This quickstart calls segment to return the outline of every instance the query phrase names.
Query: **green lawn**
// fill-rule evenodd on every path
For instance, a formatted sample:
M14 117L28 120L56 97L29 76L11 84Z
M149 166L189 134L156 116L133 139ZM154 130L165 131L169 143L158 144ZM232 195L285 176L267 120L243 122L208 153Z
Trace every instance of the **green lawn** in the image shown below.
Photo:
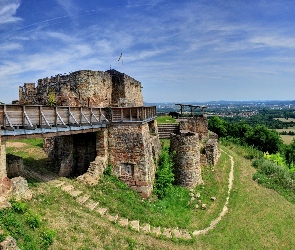
M158 116L156 119L158 124L173 123L177 123L177 121L173 118L170 116Z
M76 202L73 198L59 188L52 187L48 182L37 182L31 187L34 193L33 199L27 202L27 209L32 214L40 215L42 223L46 228L57 231L56 237L50 249L294 249L295 243L295 224L294 215L295 205L289 202L275 191L262 187L251 179L255 170L251 165L250 161L243 158L243 148L232 146L221 146L225 151L234 157L235 164L234 175L234 182L229 201L228 212L217 226L207 234L198 236L193 240L188 242L171 239L158 238L152 235L139 233L110 222ZM158 201L152 196L150 200L146 201L111 177L103 178L97 186L85 186L74 179L59 178L62 180L89 195L94 200L99 201L101 205L109 208L112 214L117 213L121 216L132 219L139 219L141 224L147 222L155 226L188 228L189 230L202 229L209 226L211 220L217 217L221 210L227 196L228 184L228 175L230 168L230 161L228 155L222 154L218 165L213 168L207 167L202 170L204 185L197 187L195 192L201 192L201 198L208 206L207 210L195 209L195 203L188 205L189 194L187 190L176 188L166 200ZM212 195L218 199L214 202L209 199ZM17 147L12 150L17 153ZM24 241L20 236L19 242ZM31 144L35 151L35 145Z

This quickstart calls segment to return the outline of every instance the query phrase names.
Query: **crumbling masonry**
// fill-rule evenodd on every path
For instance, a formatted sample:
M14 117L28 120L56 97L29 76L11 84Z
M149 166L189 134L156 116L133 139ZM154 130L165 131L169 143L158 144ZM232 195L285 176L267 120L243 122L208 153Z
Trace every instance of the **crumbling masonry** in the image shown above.
M161 149L157 128L157 124L155 120L144 122L128 122L110 123L99 132L47 138L44 141L44 148L54 163L56 171L60 176L79 176L80 179L88 183L95 184L108 166L112 167L115 174L122 180L131 187L141 193L143 197L148 197L152 191L156 167L155 163L157 159ZM141 88L141 83L131 77L128 76L115 70L109 70L105 72L84 70L63 75L59 75L49 78L40 79L37 86L30 83L25 83L24 86L19 88L19 104L29 104L52 105L82 107L86 106L93 107L143 107L143 101Z
M156 168L155 164L161 149L157 123L154 116L152 119L138 122L132 120L117 122L110 122L98 132L85 133L59 136L44 139L44 149L54 164L57 173L61 176L75 176L87 183L95 184L108 166L112 168L114 173L123 181L138 192L144 197L148 197L152 192ZM23 87L19 87L19 99L17 103L22 105L27 104L50 105L84 107L100 107L104 108L125 107L134 107L140 109L143 105L141 83L129 76L114 70L109 70L105 72L85 70L79 71L38 80L37 86L33 83L25 83ZM208 132L207 117L203 115L180 121L178 134L171 134L171 149L176 152L174 157L175 167L175 178L177 183L185 187L194 187L202 182L201 165L216 164L219 156L217 140L217 135ZM0 169L0 197L10 189L11 183L7 176L6 170ZM5 145L1 142L0 159L1 166L6 166ZM12 172L21 171L21 164L17 163ZM130 117L134 116L130 108ZM125 112L122 108L121 115Z

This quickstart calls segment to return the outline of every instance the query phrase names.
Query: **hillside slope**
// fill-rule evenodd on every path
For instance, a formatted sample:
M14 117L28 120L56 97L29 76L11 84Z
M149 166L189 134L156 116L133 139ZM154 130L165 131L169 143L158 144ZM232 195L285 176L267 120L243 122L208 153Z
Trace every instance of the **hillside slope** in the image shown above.
M65 187L73 186L74 190L81 190L84 196L88 195L93 202L100 202L100 207L108 206L110 216L118 215L136 221L136 216L141 217L132 211L133 207L119 198L125 193L124 189L118 190L113 183L106 179L102 186L92 187L86 187L74 179L61 178L46 182L32 182L31 187L34 193L33 199L27 203L29 208L42 216L42 220L46 222L48 227L57 231L56 237L49 249L294 249L295 243L295 222L293 218L295 205L290 203L274 191L260 186L252 180L252 176L255 171L251 166L250 161L242 158L235 148L222 147L223 150L234 158L234 180L228 205L229 211L215 227L206 234L197 236L190 240L181 240L174 238L170 239L162 236L158 237L153 234L148 234L131 229L110 221L106 216L102 216L95 210L91 211L87 206L77 202L77 198L69 194ZM210 225L210 221L216 218L221 211L226 198L230 163L229 157L223 153L219 164L214 170L214 177L221 186L216 192L217 202L210 205L206 211L198 210L193 213L194 217L188 219L187 227L191 233L193 228L202 229ZM149 222L161 225L161 210L155 213L143 209L141 213L149 213L141 220L145 223ZM204 189L211 193L209 179L204 177L205 182ZM212 174L211 169L203 169L203 175ZM57 187L56 183L63 183L63 186ZM138 203L143 202L138 198ZM117 192L122 192L117 196Z

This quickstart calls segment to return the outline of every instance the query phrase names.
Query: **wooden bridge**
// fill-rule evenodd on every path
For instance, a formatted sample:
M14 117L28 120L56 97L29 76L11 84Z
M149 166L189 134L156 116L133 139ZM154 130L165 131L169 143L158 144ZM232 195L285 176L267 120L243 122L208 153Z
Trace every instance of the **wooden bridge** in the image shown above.
M1 135L4 140L22 137L40 137L40 135L48 137L55 136L81 133L94 132L111 123L145 123L155 119L156 117L156 106L146 107L113 107L109 108L87 107L72 107L60 106L54 107L34 105L4 105L6 104L0 106L0 119Z

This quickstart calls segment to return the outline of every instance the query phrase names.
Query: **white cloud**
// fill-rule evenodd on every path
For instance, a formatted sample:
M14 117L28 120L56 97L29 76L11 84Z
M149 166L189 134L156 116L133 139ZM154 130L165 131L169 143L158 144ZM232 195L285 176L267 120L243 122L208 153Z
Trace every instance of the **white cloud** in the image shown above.
M16 11L20 5L20 0L1 0L0 3L0 24L3 24L16 22L22 20L20 17L15 16L16 12Z

